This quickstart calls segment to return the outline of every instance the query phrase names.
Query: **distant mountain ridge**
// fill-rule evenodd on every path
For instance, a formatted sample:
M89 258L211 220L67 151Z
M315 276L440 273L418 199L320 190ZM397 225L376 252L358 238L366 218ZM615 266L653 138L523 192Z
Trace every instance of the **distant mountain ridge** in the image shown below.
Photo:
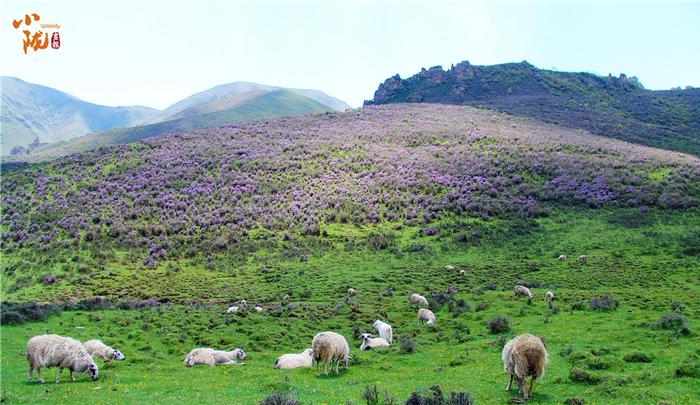
M3 144L3 153L5 162L37 161L66 155L116 143L130 142L161 134L252 120L346 109L350 107L342 101L318 90L306 89L291 89L241 81L216 86L183 99L161 111L144 107L108 107L87 103L70 95L48 87L30 84L15 78L3 78L3 115L1 135ZM51 136L58 128L65 128L59 136ZM57 123L62 116L66 116L67 124Z
M37 138L42 143L65 141L79 135L111 128L131 125L152 115L158 110L142 106L112 107L86 102L74 96L46 86L29 83L14 77L0 77L2 107L0 117L0 134L2 141L2 154L7 155L15 148L25 148Z
M440 65L426 69L405 80L398 75L389 78L379 86L372 100L366 100L364 105L398 103L433 103L481 106L562 125L571 128L581 128L597 134L641 144L700 155L700 89L654 91L645 89L636 78L624 75L603 77L588 73L572 73L539 69L527 62L482 66L471 65L467 60L444 71Z

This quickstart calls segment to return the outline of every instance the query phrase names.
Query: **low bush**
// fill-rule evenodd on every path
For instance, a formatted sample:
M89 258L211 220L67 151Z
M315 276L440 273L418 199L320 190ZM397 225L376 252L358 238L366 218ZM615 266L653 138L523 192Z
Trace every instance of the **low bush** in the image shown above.
M9 311L5 312L3 311L0 315L0 325L17 325L24 324L25 320L23 316L19 313L15 311Z
M505 333L509 332L511 329L508 319L501 315L499 315L494 317L487 322L487 327L490 333L494 334Z
M675 376L680 378L683 377L687 377L700 378L700 358L697 356L691 356L686 359L681 364L675 371Z
M415 341L408 336L404 335L399 336L400 349L400 353L403 354L407 354L412 353L415 349Z
M592 298L589 307L590 311L611 311L617 309L619 306L619 301L612 298L610 295L606 294L606 295L595 297Z
M472 405L473 401L469 393L465 392L451 392L448 398L445 397L440 387L436 385L432 387L426 392L422 393L418 391L414 391L409 397L405 403L405 405Z
M582 383L587 384L597 384L603 381L601 377L585 369L576 367L571 370L569 377L572 382Z
M626 354L623 358L624 362L635 363L649 363L653 360L652 356L642 352L636 351L637 352L633 352Z
M274 392L266 397L266 398L259 402L260 405L299 405L299 402L295 398L293 394L284 392Z

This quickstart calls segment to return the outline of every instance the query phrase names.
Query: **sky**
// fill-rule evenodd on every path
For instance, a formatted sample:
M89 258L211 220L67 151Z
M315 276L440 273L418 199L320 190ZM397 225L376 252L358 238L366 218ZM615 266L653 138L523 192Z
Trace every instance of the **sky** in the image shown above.
M1 1L0 10L1 74L52 87L94 103L109 105L142 105L162 109L187 96L225 82L246 81L286 87L319 89L358 108L365 99L371 99L378 84L398 72L403 78L435 65L449 66L464 60L480 65L528 60L537 67L565 71L585 71L603 75L624 73L639 78L646 88L659 89L690 85L700 88L700 2L571 2L524 1L458 2L275 2L104 2L94 1L72 2ZM40 23L60 23L61 48L23 52L22 27L14 29L11 22L29 13L40 14Z

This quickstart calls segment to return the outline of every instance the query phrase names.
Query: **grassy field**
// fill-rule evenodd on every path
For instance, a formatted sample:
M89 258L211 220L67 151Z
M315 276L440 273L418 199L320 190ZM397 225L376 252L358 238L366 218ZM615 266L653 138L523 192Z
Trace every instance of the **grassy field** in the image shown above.
M149 298L180 303L142 310L65 311L40 322L1 326L2 403L165 403L176 401L199 403L256 403L275 391L291 392L303 403L364 403L364 387L375 385L401 403L414 391L440 385L444 391L468 391L476 403L507 403L517 392L506 392L500 353L505 340L526 331L543 337L550 355L550 364L535 390L532 403L562 403L566 398L581 397L588 403L697 403L700 396L700 321L699 211L651 211L640 217L635 209L559 209L544 218L521 220L487 220L448 216L437 222L438 235L424 236L418 228L388 223L371 228L329 223L326 236L306 237L283 242L263 233L250 235L247 244L210 258L197 257L161 263L156 269L143 269L124 251L105 251L101 256L84 250L48 261L56 274L78 275L55 284L30 284L4 293L3 301L55 301L97 295L116 301ZM48 331L85 340L98 337L123 351L128 360L102 365L97 383L82 375L77 381L45 384L28 383L25 345L29 337ZM330 329L344 334L351 344L351 368L337 376L317 377L314 370L279 371L271 368L276 356L309 348L314 333ZM227 347L242 345L249 357L242 366L185 368L181 361L189 350L198 346ZM394 326L394 334L416 342L414 352L404 354L398 342L386 351L360 352L354 333L370 331L373 319L384 318ZM443 292L452 284L459 292L435 296L436 325L419 325L406 297L412 292ZM245 316L224 314L227 303L240 299L274 306L283 294L290 294L292 305ZM28 257L17 251L3 257L5 274L9 268L35 279L48 270L20 263ZM687 328L664 329L653 325L662 316L672 312L672 302L676 313L685 316ZM591 298L607 294L620 303L618 308L607 311L589 309ZM512 287L520 279L535 287L532 303L513 297ZM507 317L511 331L491 334L486 323L497 314ZM558 297L551 309L542 297L550 289ZM343 300L350 285L360 292L347 303ZM584 265L575 260L582 253L589 257ZM451 272L442 268L448 263L457 267ZM556 260L561 253L569 257L565 262ZM54 372L44 373L48 382Z

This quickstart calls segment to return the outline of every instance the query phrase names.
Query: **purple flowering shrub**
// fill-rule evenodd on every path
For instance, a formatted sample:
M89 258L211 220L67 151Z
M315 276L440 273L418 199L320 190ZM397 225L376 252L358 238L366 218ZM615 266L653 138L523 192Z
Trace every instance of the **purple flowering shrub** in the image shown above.
M289 241L298 236L323 237L327 223L369 225L387 222L401 222L422 228L425 235L435 235L439 229L429 224L448 215L462 215L480 218L525 218L546 215L553 206L624 207L683 209L696 205L700 194L700 160L677 153L645 148L579 132L506 116L490 111L444 105L389 105L369 107L350 112L294 117L167 135L136 143L106 148L11 172L3 180L1 245L6 253L24 247L42 251L104 245L142 252L143 266L151 268L170 258L225 250L244 241L252 229L278 233L280 240ZM657 180L647 174L658 169L668 170L669 175Z

